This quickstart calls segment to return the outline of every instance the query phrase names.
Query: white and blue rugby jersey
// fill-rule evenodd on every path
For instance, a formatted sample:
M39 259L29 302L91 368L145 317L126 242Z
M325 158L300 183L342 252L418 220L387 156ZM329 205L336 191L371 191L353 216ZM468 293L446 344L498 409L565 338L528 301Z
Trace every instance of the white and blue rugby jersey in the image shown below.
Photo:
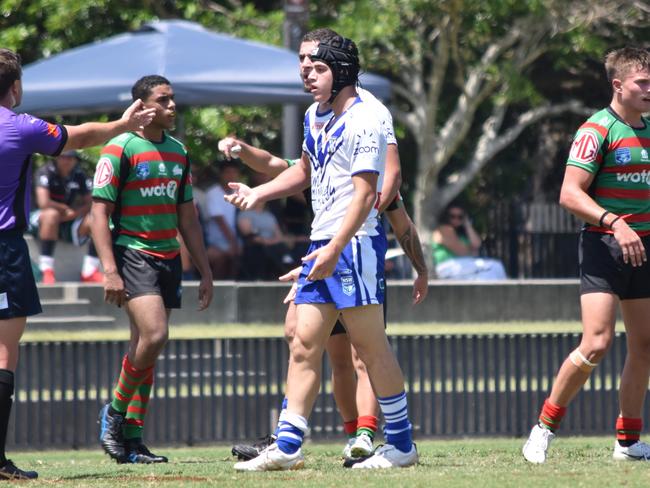
M397 141L394 132L392 115L385 105L370 92L362 88L358 87L356 89L361 100L372 105L376 112L375 116L381 124L386 136L387 145L397 145ZM318 110L319 103L315 102L306 110L304 125L303 126L305 140L310 132L315 138L325 125L333 115L331 108L323 111Z
M353 105L337 118L331 116L325 126L319 132L315 123L317 107L313 105L308 110L305 116L305 138L303 142L303 150L308 156L311 172L311 195L314 218L312 224L311 241L331 239L339 229L354 194L352 175L364 172L376 172L379 176L376 188L381 189L384 175L387 142L385 130L377 116L375 104L363 102L358 96ZM377 209L373 208L367 218L355 235L377 235Z

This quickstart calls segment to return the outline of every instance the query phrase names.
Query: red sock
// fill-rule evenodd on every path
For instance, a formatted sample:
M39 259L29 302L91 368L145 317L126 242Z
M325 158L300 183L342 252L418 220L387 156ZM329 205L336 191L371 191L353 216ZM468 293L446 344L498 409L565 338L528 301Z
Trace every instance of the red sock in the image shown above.
M357 435L366 432L373 440L375 434L377 430L378 418L374 416L360 416L357 420Z
M344 422L344 431L348 437L352 437L356 435L357 425L357 419L353 419L355 420Z
M643 422L641 418L632 418L618 417L616 421L616 436L619 443L624 446L629 446L639 441L641 432L643 427Z
M544 403L538 420L540 425L554 432L560 425L560 423L566 412L567 408L565 407L561 407L550 402L551 401L547 398Z

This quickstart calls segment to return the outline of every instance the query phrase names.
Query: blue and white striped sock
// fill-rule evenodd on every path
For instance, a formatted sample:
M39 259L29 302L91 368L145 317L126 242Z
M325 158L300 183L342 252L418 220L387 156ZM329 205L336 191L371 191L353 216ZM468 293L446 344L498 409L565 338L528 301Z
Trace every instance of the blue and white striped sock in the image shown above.
M276 430L278 437L276 441L279 449L286 454L294 454L302 445L304 436L308 429L307 419L297 414L292 413L284 409L279 419L278 427Z
M286 412L288 401L287 397L284 397L281 405L281 409L280 413L279 418L282 418L283 413ZM276 438L278 437L279 429L279 424L280 426L279 422L274 432L273 433Z
M386 421L384 428L384 433L387 444L391 444L403 452L409 452L412 447L412 426L409 421L408 416L407 400L405 390L399 394L390 397L378 398L379 405Z

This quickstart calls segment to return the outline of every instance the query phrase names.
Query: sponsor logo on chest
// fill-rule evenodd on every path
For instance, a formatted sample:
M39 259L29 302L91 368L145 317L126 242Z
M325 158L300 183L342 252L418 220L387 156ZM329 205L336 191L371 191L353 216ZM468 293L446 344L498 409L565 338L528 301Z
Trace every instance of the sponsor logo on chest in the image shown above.
M140 192L142 197L161 197L166 196L171 199L175 199L178 186L178 183L174 180L166 183L162 183L158 184L158 185L140 188Z

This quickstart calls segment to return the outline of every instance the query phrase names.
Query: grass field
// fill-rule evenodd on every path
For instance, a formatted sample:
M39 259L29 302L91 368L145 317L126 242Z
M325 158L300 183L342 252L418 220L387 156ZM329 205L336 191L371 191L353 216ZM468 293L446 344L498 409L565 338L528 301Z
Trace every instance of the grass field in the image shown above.
M169 455L171 462L166 465L144 466L116 465L98 451L57 451L14 454L13 458L21 467L38 470L41 478L28 486L79 486L120 488L131 487L176 486L201 487L205 486L234 487L284 487L289 486L312 487L496 487L575 487L650 486L650 467L646 463L616 462L611 459L612 437L602 438L559 438L554 445L546 465L540 466L530 465L523 460L520 451L523 441L519 439L487 439L420 441L418 444L422 462L416 467L384 471L363 471L343 469L339 457L341 444L309 444L305 447L306 467L301 471L266 473L238 473L233 470L233 460L227 446L169 449L157 449L162 453Z
M501 334L581 332L580 322L574 321L520 322L456 323L431 323L415 324L411 323L389 324L387 331L389 335L472 334ZM218 324L216 325L194 325L174 326L170 327L170 339L258 337L283 337L283 327L280 323L276 325L262 324ZM128 340L128 329L105 329L89 328L81 330L37 331L31 331L28 326L22 341L46 341L59 340L82 341L111 340Z

